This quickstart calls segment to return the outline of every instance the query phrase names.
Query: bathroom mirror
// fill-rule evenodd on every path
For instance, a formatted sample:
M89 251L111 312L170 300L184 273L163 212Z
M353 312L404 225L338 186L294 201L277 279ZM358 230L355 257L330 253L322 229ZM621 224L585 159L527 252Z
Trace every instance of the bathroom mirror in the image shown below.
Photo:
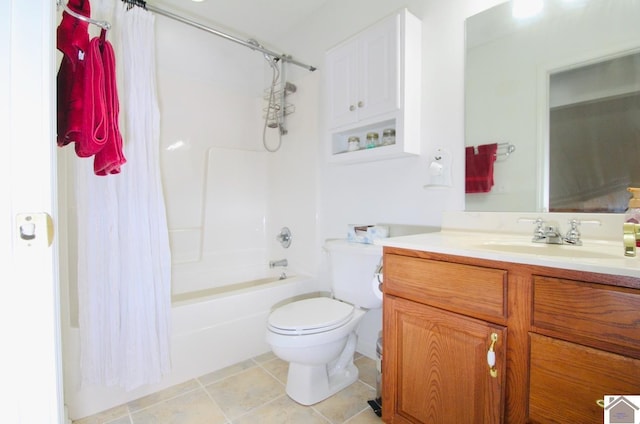
M544 7L537 16L517 20L512 15L512 2L505 2L466 20L465 106L465 146L477 146L498 143L497 159L493 166L493 185L490 191L466 195L466 211L535 211L622 212L628 199L627 185L640 185L640 43L640 2L629 0L544 0ZM507 155L509 144L516 150Z

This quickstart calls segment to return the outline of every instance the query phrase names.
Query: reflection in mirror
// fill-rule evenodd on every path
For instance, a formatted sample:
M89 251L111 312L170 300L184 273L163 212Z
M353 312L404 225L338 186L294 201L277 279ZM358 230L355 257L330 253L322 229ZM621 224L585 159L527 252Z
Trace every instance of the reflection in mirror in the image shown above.
M549 209L553 212L583 211L596 212L625 212L629 197L626 187L640 187L640 53L637 53L553 74L550 78L549 153Z
M638 185L639 137L638 94L640 90L637 54L640 50L640 1L616 0L545 0L541 15L517 22L512 16L511 2L504 3L472 17L466 21L465 113L465 144L477 152L479 146L496 143L509 143L517 148L513 154L494 163L490 191L466 195L466 211L598 211L619 212L625 208L628 195L624 190L627 185ZM614 75L618 79L621 72L628 74L622 82L607 81ZM634 67L631 71L621 71L623 62ZM583 113L596 113L596 118L586 118ZM556 144L571 143L571 149ZM596 77L595 69L606 71ZM623 121L632 124L624 130ZM566 100L570 91L574 99Z

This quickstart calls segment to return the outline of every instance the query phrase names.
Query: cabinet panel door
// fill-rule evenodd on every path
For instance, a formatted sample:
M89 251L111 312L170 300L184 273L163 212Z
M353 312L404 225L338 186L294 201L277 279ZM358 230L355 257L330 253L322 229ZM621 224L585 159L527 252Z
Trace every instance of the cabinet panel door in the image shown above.
M328 80L327 80L329 111L329 128L335 128L347 124L357 122L358 118L358 78L357 74L358 70L358 43L356 39L350 42L336 48L327 54L326 61Z
M399 78L400 59L399 55L400 25L400 15L396 15L383 21L362 34L360 41L360 56L359 61L361 68L361 73L358 102L359 119L365 119L385 113L396 111L400 107L399 102L400 83Z
M640 360L627 357L531 333L530 337L531 361L529 407L530 422L539 423L561 423L602 424L604 410L595 402L607 395L636 395L640 393Z
M502 423L505 381L506 329L502 327L392 296L387 296L384 301L383 404L383 417L387 423L454 423L459 424ZM492 377L486 360L493 332L498 336L495 347L497 377Z

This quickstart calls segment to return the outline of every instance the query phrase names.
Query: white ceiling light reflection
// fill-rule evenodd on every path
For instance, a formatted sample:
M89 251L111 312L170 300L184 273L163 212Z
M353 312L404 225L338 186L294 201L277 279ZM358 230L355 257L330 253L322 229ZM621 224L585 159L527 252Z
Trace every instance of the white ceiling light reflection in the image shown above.
M512 16L517 19L525 19L533 17L539 14L543 10L544 6L544 0L513 0L512 7Z

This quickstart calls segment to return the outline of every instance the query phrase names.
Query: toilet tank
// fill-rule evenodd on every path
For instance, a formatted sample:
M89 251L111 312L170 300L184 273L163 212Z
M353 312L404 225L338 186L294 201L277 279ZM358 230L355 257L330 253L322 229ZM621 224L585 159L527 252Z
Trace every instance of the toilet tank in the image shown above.
M363 308L380 308L382 304L380 297L375 295L374 284L375 273L382 257L382 247L377 245L357 243L352 243L341 239L339 240L327 240L324 247L328 253L332 290L335 298L342 300Z

